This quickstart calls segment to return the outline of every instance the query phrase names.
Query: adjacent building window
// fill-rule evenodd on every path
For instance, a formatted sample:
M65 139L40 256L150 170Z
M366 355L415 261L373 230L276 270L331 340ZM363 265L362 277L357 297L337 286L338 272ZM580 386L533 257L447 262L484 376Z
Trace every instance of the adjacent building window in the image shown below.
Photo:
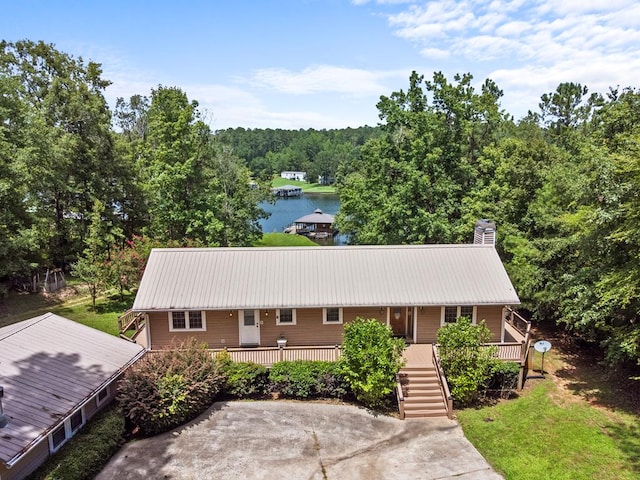
M343 324L343 308L323 308L323 324Z
M56 451L82 427L85 423L84 409L80 409L64 421L64 423L55 429L49 436L49 442L50 450L52 453Z
M474 325L476 322L476 306L443 306L441 313L441 325L443 326L450 323L456 323L460 317L466 317L470 319Z
M97 393L96 398L96 406L100 406L108 399L110 391L108 386L106 386L106 387L102 389Z
M206 319L204 311L175 311L173 312L169 312L169 331L183 331L187 330L194 331L206 331Z
M296 309L277 309L276 314L276 325L296 325Z

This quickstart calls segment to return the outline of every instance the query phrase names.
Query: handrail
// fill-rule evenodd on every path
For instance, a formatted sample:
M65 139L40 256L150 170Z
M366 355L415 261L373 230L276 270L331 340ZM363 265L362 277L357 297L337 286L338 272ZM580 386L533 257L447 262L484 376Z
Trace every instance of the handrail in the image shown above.
M434 365L435 365L438 378L438 380L441 386L441 390L446 408L447 412L447 417L452 420L453 416L453 401L445 375L439 359L437 344L433 344L432 348Z
M405 419L404 398L402 387L399 374L396 374L397 402L398 400L399 414L401 420Z
M529 334L531 327L531 321L527 320L510 307L507 307L509 314L506 319L508 323L518 330L523 337L525 337Z

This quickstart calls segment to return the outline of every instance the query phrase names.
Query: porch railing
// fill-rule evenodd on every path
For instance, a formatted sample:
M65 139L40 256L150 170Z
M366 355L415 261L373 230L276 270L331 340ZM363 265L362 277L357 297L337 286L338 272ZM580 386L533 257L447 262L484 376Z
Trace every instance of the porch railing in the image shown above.
M122 316L118 317L118 325L120 337L121 337L127 340L134 341L135 339L142 330L146 324L146 314L142 312L135 312L131 310L127 310ZM128 330L134 330L133 335L127 335Z
M251 362L269 366L281 361L309 360L312 361L335 361L340 357L341 349L339 344L334 346L312 346L290 347L266 347L244 348L212 349L212 352L227 351L233 361L240 362Z
M453 401L447 381L441 364L437 345L433 344L432 350L433 360L443 398L444 404L446 408L448 418L451 419L453 418Z
M399 373L396 376L396 385L397 401L399 409L399 415L400 419L404 420L405 418L404 400L404 396L401 383Z

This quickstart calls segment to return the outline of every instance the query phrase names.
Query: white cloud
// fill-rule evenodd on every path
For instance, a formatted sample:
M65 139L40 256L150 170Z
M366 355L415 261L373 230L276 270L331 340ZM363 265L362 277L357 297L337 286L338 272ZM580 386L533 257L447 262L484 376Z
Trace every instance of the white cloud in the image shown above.
M379 81L383 78L388 76L389 72L373 72L365 70L327 65L316 65L308 67L301 71L295 71L279 68L262 69L255 71L249 81L252 86L272 89L278 92L300 95L329 92L357 96L369 95L373 93L378 94L385 91L385 86Z
M449 70L462 67L477 77L484 76L494 79L505 92L504 105L510 113L525 115L527 109L536 109L540 94L554 90L559 83L571 81L587 85L591 91L606 92L609 86L629 86L640 77L640 4L635 0L536 0L492 0L429 0L407 6L387 16L389 26L398 37L410 40L424 57L457 65L438 65L435 70Z

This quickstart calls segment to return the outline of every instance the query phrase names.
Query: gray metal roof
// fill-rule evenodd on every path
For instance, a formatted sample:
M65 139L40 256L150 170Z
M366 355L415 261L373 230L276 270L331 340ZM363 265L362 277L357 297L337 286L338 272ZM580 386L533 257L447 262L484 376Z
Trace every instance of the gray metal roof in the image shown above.
M299 308L310 307L468 305L512 305L521 303L493 246L471 245L420 245L416 246L380 246L245 248L154 249L151 254L132 308L138 311L188 309Z
M322 224L332 224L335 218L334 215L323 213L321 209L317 209L312 213L304 216L297 219L294 223Z
M47 314L0 328L0 383L4 388L3 406L5 415L9 417L9 424L0 431L0 462L12 463L46 435L70 414L109 382L124 368L137 359L144 351L143 347L51 313Z

